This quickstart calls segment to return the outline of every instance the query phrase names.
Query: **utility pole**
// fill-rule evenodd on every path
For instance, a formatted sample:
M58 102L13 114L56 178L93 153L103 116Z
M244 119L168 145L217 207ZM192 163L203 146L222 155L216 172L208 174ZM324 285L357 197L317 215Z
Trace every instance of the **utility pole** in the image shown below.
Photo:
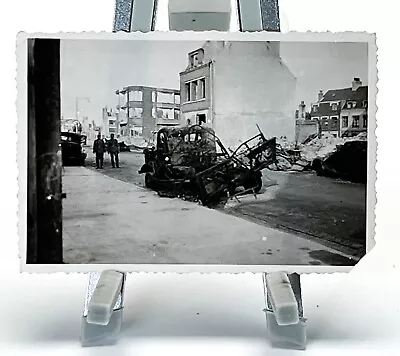
M75 116L76 120L79 121L79 101L82 100L86 100L89 104L90 102L90 98L88 97L76 97L76 101Z
M59 264L63 262L62 238L62 190L60 139L60 40L56 39L28 39L28 46L29 63L28 68L28 154L30 159L28 165L28 237L27 263L54 264Z

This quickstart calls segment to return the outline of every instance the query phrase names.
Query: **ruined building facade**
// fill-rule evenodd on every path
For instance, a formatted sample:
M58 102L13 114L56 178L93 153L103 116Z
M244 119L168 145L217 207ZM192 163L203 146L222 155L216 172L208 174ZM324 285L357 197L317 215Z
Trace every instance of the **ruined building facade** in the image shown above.
M119 134L126 137L135 138L140 138L146 141L152 141L155 133L160 127L179 125L180 105L180 91L175 89L159 88L143 86L128 86L116 92L119 102L117 119L120 130Z
M289 140L294 140L295 133L294 104L294 98L296 87L296 79L281 59L279 42L244 42L208 41L200 48L188 54L188 64L186 69L180 73L181 103L181 125L200 124L213 128L216 133L227 146L236 146L242 141L258 133L257 124L267 137L278 137L285 136Z

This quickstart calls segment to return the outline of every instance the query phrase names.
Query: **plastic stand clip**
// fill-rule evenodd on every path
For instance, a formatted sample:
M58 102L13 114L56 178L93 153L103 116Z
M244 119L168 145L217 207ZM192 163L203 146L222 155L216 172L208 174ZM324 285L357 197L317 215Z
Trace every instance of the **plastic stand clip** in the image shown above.
M269 338L274 346L293 349L306 349L306 320L303 315L302 301L299 275L282 272L263 274L266 309L265 308L268 334ZM90 273L82 325L82 346L108 345L116 342L121 327L123 306L124 288L126 274L115 271L105 271L100 274L96 273ZM208 30L229 31L231 14L231 0L169 0L169 18L170 30L181 31L185 30L204 31ZM116 0L114 27L113 32L124 31L128 32L139 31L145 32L154 31L158 0ZM237 11L240 31L280 31L278 0L236 0Z
M89 282L87 288L84 311L82 319L82 323L81 340L82 346L96 346L109 345L115 343L119 335L123 317L123 307L124 289L126 274L117 271L107 270L100 273L89 273Z

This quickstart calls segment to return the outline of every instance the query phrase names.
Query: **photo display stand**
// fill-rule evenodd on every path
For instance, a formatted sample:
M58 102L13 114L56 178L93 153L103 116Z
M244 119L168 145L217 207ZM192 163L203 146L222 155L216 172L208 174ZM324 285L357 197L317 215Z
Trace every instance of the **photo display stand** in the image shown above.
M280 31L278 0L236 0L237 9L231 10L231 0L169 0L169 30L174 31L204 31L213 30L227 32L230 27L231 11L237 11L240 31ZM302 350L306 349L306 320L303 313L300 279L300 274L289 274L283 272L263 273L263 283L265 299L265 308L267 327L267 336L273 346L277 347ZM98 346L114 344L118 339L123 317L124 298L126 273L111 270L107 270L100 273L89 273L89 277L82 320L81 342L83 346ZM157 0L116 0L115 17L113 32L123 31L128 32L140 31L145 32L154 31L157 12Z

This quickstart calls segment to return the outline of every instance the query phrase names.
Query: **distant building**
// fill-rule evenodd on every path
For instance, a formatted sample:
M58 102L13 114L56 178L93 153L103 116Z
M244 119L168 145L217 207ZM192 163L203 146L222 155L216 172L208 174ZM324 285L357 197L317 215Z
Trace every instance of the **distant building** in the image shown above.
M62 117L61 120L61 132L69 132L80 133L82 130L82 124L77 119L73 118L66 118Z
M301 101L298 111L297 109L295 113L295 118L298 119L306 119L306 105L304 101Z
M318 135L320 129L318 120L311 120L310 113L306 111L306 105L304 101L301 101L300 106L299 104L299 109L296 110L295 115L296 122L295 139L296 144L302 143L311 135Z
M294 104L293 100L296 87L296 79L280 58L280 48L278 42L245 42L207 41L202 47L188 54L188 64L186 69L180 73L181 99L181 125L188 125L199 124L213 128L216 133L227 146L236 146L242 141L258 133L257 123L266 136L286 136L290 141L294 139L295 133Z
M117 113L111 109L103 108L103 118L102 135L109 137L112 132L117 138L120 134L120 127L118 119Z
M162 127L169 126L175 126L179 125L180 106L180 90L140 86L129 86L115 92L119 97L119 102L123 102L119 106L119 111L117 116L119 124L120 134L126 136L133 138L141 138L147 141L152 141L155 131Z
M368 96L368 86L362 86L361 78L354 78L351 87L340 89L329 90L324 94L321 90L319 93L318 101L311 106L311 120L316 120L320 122L322 133L326 132L338 137L345 135L353 136L361 132L367 131L367 118Z

